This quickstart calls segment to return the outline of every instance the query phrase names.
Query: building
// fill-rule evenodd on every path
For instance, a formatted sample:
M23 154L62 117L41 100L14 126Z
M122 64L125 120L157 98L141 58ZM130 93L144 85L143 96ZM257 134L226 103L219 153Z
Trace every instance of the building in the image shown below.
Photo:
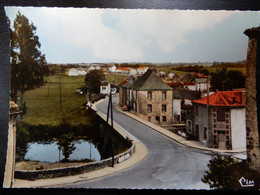
M102 94L106 95L110 94L110 92L113 94L115 94L117 90L115 86L111 85L111 84L106 82L102 82L100 86L100 94Z
M155 124L172 124L173 120L173 93L171 88L159 78L156 74L153 69L148 69L145 73L136 80L132 76L132 78L120 84L119 105L126 105L138 116Z
M200 99L192 101L193 105L193 116L187 120L187 132L191 135L197 140L203 143L208 147L212 148L225 149L231 150L242 149L246 150L246 133L244 95L242 91L219 91L207 97Z

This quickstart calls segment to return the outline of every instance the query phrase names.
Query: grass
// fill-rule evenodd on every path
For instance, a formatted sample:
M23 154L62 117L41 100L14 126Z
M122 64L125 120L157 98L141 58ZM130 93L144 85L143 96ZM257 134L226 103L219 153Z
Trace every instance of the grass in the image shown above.
M72 77L67 76L63 75L60 78L61 83L59 83L59 76L57 75L46 77L46 81L49 81L45 85L39 88L25 92L24 96L24 100L26 103L27 110L24 116L23 121L29 124L34 125L43 124L54 125L58 125L64 120L68 121L71 123L83 123L83 124L88 122L82 113L84 113L84 107L81 107L87 100L85 96L76 94L76 89L84 85L84 76ZM61 93L61 98L59 97Z

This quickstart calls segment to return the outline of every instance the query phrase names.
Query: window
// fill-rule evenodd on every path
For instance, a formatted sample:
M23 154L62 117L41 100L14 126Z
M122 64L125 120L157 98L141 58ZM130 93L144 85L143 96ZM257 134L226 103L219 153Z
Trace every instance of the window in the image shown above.
M167 110L167 108L165 104L163 104L162 107L162 112L166 112Z
M151 122L151 116L148 116L148 121Z
M166 92L162 92L162 100L165 100L166 98Z
M163 116L162 118L163 122L166 122L167 120L166 116Z
M148 114L149 113L152 112L152 105L150 104L148 104L147 109Z
M217 121L221 122L225 122L225 113L226 109L224 108L218 107L217 110Z
M207 127L204 127L204 140L207 140Z
M137 103L133 103L134 111L137 112Z
M191 120L187 120L187 130L190 134L192 131L192 121Z
M152 92L147 92L147 97L149 100L152 99Z

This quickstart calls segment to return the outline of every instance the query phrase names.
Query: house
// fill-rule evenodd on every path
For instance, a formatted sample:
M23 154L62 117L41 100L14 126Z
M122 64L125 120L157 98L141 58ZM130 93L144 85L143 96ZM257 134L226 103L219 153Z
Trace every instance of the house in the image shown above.
M181 121L181 100L182 98L178 90L173 90L173 123L180 123Z
M173 80L173 79L175 75L175 74L176 73L172 72L168 74L169 79L172 80Z
M110 92L113 94L115 94L117 90L114 86L109 83L105 82L102 82L100 86L100 94L105 94L106 95L110 94Z
M112 65L110 66L108 71L114 73L116 72L116 66L114 65Z
M79 74L79 72L77 68L71 68L72 69L69 69L67 74L69 75L67 76L78 76Z
M116 70L117 73L122 74L129 74L131 69L132 68L121 67L117 67Z
M149 69L147 67L138 67L137 69L137 73L138 75L142 75Z
M201 93L198 91L192 91L184 89L178 89L179 94L180 93L182 105L190 106L192 105L192 101L198 99L202 98L201 97Z
M192 100L193 106L193 116L187 120L187 132L191 135L197 140L203 143L208 147L213 148L233 150L240 149L246 149L246 130L245 117L244 94L242 91L218 91L212 95L196 100Z
M122 83L120 90L119 101L120 104L127 104L132 111L138 116L155 124L172 124L173 120L173 96L172 89L157 76L154 70L148 69L145 73L136 80L133 78L129 80L124 84Z

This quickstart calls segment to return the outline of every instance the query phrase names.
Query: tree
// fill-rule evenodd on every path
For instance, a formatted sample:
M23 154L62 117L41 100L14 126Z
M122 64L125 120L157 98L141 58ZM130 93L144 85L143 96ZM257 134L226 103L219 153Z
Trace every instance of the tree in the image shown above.
M48 73L48 68L46 64L45 55L42 55L40 51L40 45L39 38L36 34L36 28L33 23L30 24L28 19L23 15L19 11L14 21L13 25L13 29L10 28L10 22L9 22L11 49L11 98L17 103L17 92L20 91L21 95L21 108L23 111L23 99L24 93L28 90L38 87L42 86L44 83L44 78Z
M90 94L93 93L97 94L98 92L99 94L100 90L101 80L102 82L105 78L104 74L102 70L93 70L89 72L85 77L85 86L87 90L88 90Z
M225 189L223 190L232 189L248 189L250 190L255 189L259 189L260 185L260 175L255 172L255 170L249 168L248 163L244 162L239 162L235 160L230 156L226 156L216 155L209 161L208 166L209 169L205 171L205 174L201 180L205 183L209 184L210 188L217 189ZM239 181L242 177L254 181L254 185L246 188L243 188L239 182Z
M216 72L211 74L211 79L210 84L211 82L211 88L214 90L224 91L231 90L235 88L241 88L245 87L245 77L242 72L237 70L233 70L227 71L227 68L225 67L221 67L223 68L217 68Z

